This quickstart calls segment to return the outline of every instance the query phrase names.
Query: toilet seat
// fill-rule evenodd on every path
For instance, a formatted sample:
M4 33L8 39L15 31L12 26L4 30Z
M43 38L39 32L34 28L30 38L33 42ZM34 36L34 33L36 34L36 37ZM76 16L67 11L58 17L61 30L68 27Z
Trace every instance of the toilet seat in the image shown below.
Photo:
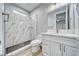
M41 40L37 39L36 39L32 41L31 44L33 46L35 46L41 44Z

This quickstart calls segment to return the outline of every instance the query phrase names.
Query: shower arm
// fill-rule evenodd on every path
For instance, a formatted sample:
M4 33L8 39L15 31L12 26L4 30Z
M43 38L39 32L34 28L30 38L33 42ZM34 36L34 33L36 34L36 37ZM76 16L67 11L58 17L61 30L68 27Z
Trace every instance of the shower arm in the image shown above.
M8 22L9 20L9 14L7 13L2 13L3 16L4 14L4 22ZM5 20L5 16L7 16L7 20Z

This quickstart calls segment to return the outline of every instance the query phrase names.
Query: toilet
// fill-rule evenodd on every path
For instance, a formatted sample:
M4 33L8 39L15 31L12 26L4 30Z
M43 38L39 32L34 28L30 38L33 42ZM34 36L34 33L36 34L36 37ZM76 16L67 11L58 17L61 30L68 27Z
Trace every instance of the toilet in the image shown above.
M36 39L31 42L32 49L32 53L35 53L39 51L40 49L41 44L41 40L40 39Z

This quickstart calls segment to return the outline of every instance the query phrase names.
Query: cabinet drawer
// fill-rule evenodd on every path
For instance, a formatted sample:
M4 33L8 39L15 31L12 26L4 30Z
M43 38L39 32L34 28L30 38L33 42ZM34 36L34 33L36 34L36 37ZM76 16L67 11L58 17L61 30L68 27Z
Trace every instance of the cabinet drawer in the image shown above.
M69 38L61 38L63 42L61 43L68 45L75 47L79 46L78 45L78 44L77 40Z
M45 36L45 38L50 38L47 40L58 42L64 44L66 44L72 46L77 47L78 43L77 40L76 40L72 38L63 37L53 36Z

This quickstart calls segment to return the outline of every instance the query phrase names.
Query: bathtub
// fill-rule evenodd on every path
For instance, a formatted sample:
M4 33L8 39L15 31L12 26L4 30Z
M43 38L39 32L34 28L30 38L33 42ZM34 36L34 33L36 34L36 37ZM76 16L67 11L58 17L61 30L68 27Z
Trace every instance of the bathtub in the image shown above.
M16 50L5 55L8 56L17 56L22 55L23 52L27 49L31 47L31 45L29 43L28 45Z

